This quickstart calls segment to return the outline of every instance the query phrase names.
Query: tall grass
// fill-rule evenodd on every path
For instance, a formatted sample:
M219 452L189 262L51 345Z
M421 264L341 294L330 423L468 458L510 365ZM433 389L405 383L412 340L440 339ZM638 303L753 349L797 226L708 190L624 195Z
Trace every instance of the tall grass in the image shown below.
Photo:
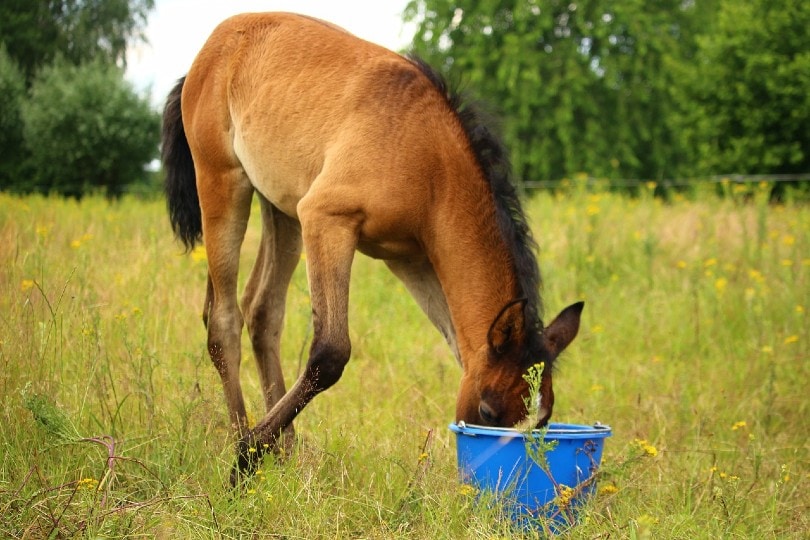
M268 458L247 490L235 493L225 488L233 456L219 380L205 353L205 333L200 319L206 270L203 250L185 256L171 237L162 201L84 199L80 202L38 197L0 197L0 441L3 449L0 476L0 537L23 538L86 536L346 538L497 538L516 534L496 509L457 482L454 443L446 426L452 419L460 371L445 344L398 282L379 263L358 255L354 266L350 314L353 357L340 383L309 405L296 422L301 441L288 460ZM633 199L571 186L568 191L537 194L525 205L540 245L547 318L577 299L587 301L581 334L561 360L555 378L555 421L611 424L615 434L607 441L598 492L571 537L678 538L715 537L804 538L810 530L806 492L810 489L810 448L807 442L810 323L810 208L796 203L767 204L767 186L729 187L725 198L707 194L664 202L652 197L653 185ZM306 280L300 264L289 297L283 352L288 384L304 363L310 331ZM264 413L248 341L244 341L243 384L253 420ZM258 226L252 221L245 244L242 281L255 254Z

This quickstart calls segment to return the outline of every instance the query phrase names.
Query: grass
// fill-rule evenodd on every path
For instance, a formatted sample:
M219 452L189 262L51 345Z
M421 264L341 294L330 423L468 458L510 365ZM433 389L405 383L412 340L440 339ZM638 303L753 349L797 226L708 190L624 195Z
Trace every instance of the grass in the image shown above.
M126 199L115 204L92 196L81 201L0 195L0 536L14 538L106 537L209 538L273 537L294 538L500 538L516 534L497 510L457 481L454 442L449 431L460 372L445 344L403 289L381 264L358 255L354 268L350 320L354 355L341 382L307 407L296 424L303 441L284 463L267 458L255 480L240 494L226 489L232 456L220 383L205 353L205 333L200 319L206 270L204 251L185 256L171 237L163 202ZM583 523L564 536L590 538L805 538L810 530L806 492L810 489L810 448L807 437L810 330L810 207L799 203L767 204L767 186L729 186L725 198L707 192L663 202L651 196L652 185L635 198L574 187L557 193L538 193L525 205L540 245L548 317L575 300L586 300L582 332L562 359L555 380L555 421L611 424L615 433L606 443L598 495L588 504ZM305 359L310 313L302 264L292 284L283 350L287 380L291 383ZM248 341L244 341L243 386L253 419L264 413ZM245 244L243 282L256 247L258 228L252 221Z

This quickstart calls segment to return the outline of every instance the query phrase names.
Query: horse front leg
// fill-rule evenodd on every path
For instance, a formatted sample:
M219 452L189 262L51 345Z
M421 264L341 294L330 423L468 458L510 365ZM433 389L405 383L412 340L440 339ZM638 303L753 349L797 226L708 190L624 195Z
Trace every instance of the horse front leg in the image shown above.
M240 440L237 461L231 474L231 485L238 485L241 475L254 473L263 453L274 449L283 431L315 396L335 384L340 378L351 354L351 345L348 332L348 300L351 267L358 234L358 218L338 215L321 209L315 204L307 204L304 199L298 208L304 246L307 256L307 271L312 306L313 326L313 339L305 369L293 386L273 407L251 432Z

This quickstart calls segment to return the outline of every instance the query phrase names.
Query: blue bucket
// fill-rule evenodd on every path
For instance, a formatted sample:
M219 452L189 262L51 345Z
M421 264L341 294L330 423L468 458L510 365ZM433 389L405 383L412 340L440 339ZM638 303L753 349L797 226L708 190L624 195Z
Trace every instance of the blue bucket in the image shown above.
M461 481L483 491L489 491L502 503L513 521L523 526L529 526L543 518L550 529L556 531L576 523L578 509L594 491L597 471L601 461L605 438L611 436L611 427L597 423L592 426L556 423L549 424L547 430L536 430L530 434L514 429L466 425L462 422L448 426L456 434L458 463ZM527 445L539 443L541 435L546 443L556 442L556 447L545 452L547 472L527 454Z

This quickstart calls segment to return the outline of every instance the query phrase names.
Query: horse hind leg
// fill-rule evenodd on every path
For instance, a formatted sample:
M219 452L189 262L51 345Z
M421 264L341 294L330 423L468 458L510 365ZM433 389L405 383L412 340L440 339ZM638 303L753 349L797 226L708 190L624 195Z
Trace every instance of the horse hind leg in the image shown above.
M280 346L288 286L300 258L302 244L299 224L275 208L260 195L262 222L262 237L258 255L243 295L242 306L256 361L267 413L282 398L286 391L280 359ZM291 423L284 431L284 447L292 443L294 434Z
M208 338L207 342L209 355L221 378L228 410L231 427L239 437L247 433L247 419L239 375L241 360L241 335L243 320L237 301L237 283L240 251L249 218L253 189L244 174L236 170L224 172L214 169L209 170L197 163L197 172L203 228L208 264L208 283L203 318L207 328Z

